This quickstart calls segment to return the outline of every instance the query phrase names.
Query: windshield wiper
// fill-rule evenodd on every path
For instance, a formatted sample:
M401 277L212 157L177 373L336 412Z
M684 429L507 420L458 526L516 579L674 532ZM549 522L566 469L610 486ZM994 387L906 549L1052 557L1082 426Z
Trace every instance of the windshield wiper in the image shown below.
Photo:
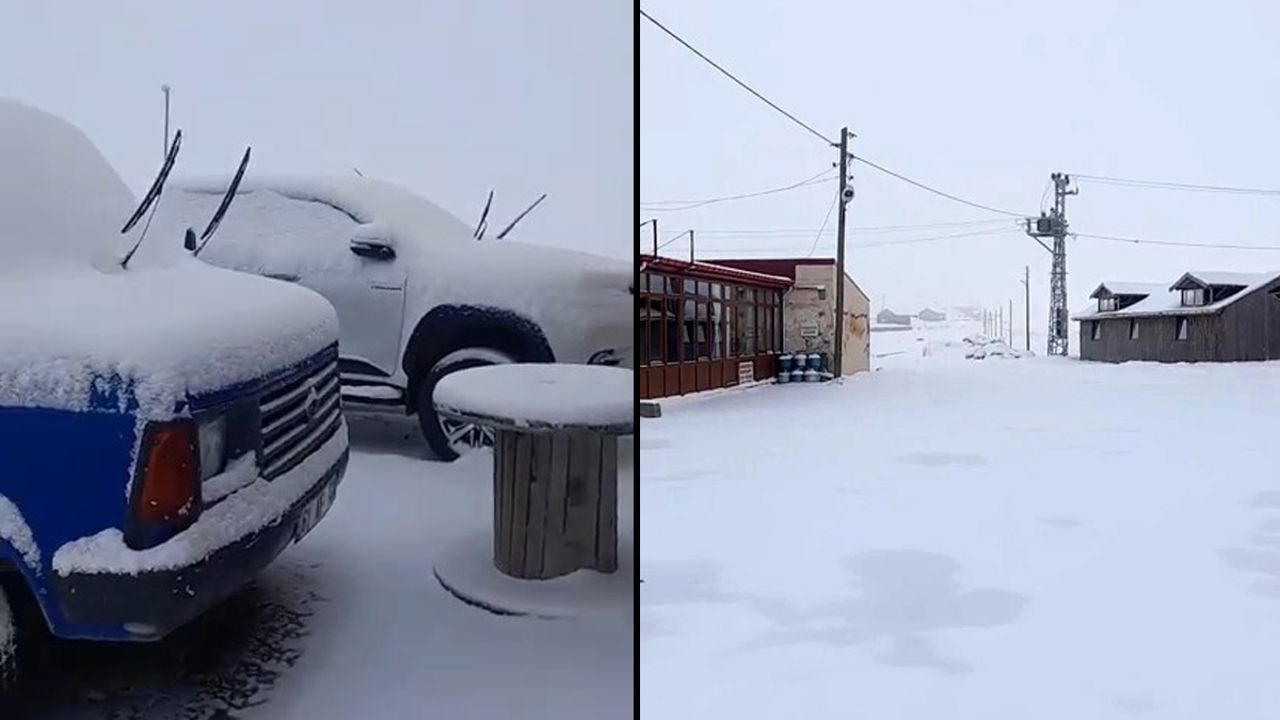
M234 197L245 172L251 153L251 148L247 146L237 171L220 204L205 230L200 236L201 244L193 250L193 256L198 256L207 244L212 235L218 227Z
M181 145L182 132L179 128L176 133L158 175L140 204L121 230L121 234L127 234L138 222L148 209L153 209L151 217L154 217L154 209L169 174L174 164ZM125 268L140 246L150 225L149 219L138 240L120 262L121 268Z

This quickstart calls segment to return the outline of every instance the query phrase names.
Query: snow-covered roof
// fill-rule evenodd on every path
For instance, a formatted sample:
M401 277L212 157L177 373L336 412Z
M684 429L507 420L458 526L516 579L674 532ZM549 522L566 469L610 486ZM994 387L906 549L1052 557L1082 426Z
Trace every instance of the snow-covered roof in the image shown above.
M1225 286L1246 287L1265 278L1275 277L1275 273L1254 273L1207 271L1194 271L1186 273L1175 282L1172 287L1176 287L1188 283L1204 287L1215 286Z
M1194 277L1209 285L1237 286L1244 288L1227 297L1203 306L1191 307L1183 306L1181 292L1171 286L1157 285L1142 300L1120 310L1108 311L1099 311L1096 304L1072 316L1072 320L1086 320L1106 318L1175 315L1213 314L1224 308L1280 278L1280 270L1262 273L1216 272L1187 272L1183 277ZM1120 285L1136 287L1138 283L1128 283ZM1111 289L1111 283L1103 283L1106 288Z
M641 255L642 261L646 262L651 270L690 275L715 280L727 281L740 280L780 288L792 285L794 281L786 276L769 274L720 264L713 261L706 262L700 261L691 262L658 256Z
M1168 290L1167 286L1163 283L1112 281L1102 282L1090 297L1094 298L1103 297L1113 295L1144 296Z

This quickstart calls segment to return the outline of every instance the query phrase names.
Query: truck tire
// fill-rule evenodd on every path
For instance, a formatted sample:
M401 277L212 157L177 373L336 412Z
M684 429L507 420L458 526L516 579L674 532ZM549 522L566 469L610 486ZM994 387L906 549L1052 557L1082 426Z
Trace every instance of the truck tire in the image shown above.
M417 403L419 425L431 455L441 462L451 462L460 457L460 449L492 446L492 430L443 419L435 411L433 400L434 391L438 382L449 374L470 368L515 362L510 356L489 348L467 348L446 354L427 373L419 384Z
M0 697L11 690L16 684L18 676L17 651L17 620L14 609L8 601L4 588L0 585Z

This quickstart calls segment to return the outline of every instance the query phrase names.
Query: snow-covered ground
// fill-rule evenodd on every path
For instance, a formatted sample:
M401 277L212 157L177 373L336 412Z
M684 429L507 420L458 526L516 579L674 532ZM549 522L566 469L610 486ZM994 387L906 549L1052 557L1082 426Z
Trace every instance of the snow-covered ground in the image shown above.
M86 720L107 717L266 720L346 720L350 718L540 718L604 720L634 716L634 616L631 604L585 618L553 620L495 615L466 604L444 590L433 575L433 560L454 541L492 525L491 453L474 453L450 465L426 461L414 418L349 415L352 459L333 508L312 533L286 551L252 587L158 645L121 645L43 640L24 647L26 712L10 713L0 706L0 716ZM620 552L632 552L634 504L633 444L625 437L619 448Z
M1280 487L1271 450L1280 400L1280 363L1182 366L1092 364L1057 358L965 360L953 342L974 329L958 325L873 337L873 371L838 385L776 386L663 402L663 418L641 422L641 707L649 718L853 718L1096 719L1137 717L1258 719L1280 717L1280 686L1274 679L1280 636Z
M352 424L353 456L334 508L314 532L282 556L282 560L314 564L313 581L326 602L316 604L298 662L276 684L264 705L244 718L474 718L630 718L633 713L634 617L629 609L614 616L577 620L501 617L465 604L443 589L431 572L435 553L460 536L492 525L491 453L474 453L451 465L424 461L414 423L359 417ZM620 532L625 538L632 537L634 484L629 443L620 448Z

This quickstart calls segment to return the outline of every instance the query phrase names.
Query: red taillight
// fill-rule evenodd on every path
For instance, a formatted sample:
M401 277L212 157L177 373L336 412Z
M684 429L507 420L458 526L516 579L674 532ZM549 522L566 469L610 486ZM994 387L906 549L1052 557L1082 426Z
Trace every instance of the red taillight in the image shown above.
M152 425L145 436L144 457L142 467L137 479L139 486L135 488L134 519L142 523L184 526L189 524L197 510L196 500L199 492L198 471L198 452L196 445L194 428L189 421Z

